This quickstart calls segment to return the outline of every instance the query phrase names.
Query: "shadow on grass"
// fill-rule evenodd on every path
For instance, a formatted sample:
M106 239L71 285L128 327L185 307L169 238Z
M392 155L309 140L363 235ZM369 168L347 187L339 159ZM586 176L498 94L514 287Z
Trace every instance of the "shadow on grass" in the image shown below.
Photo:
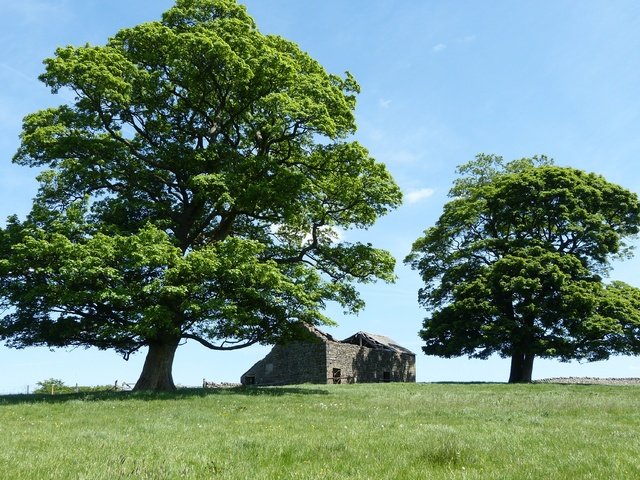
M427 385L431 384L436 385L510 385L506 382L488 381L435 381L431 382L420 382ZM510 384L513 385L515 384Z
M139 392L125 391L113 391L66 393L54 395L44 394L28 394L0 395L0 406L7 405L38 403L49 403L53 404L74 401L110 401L131 400L154 401L188 399L189 398L225 395L234 396L238 395L245 396L269 396L304 395L329 395L327 390L316 388L292 387L234 387L230 388L180 388L173 392L163 392L143 391Z

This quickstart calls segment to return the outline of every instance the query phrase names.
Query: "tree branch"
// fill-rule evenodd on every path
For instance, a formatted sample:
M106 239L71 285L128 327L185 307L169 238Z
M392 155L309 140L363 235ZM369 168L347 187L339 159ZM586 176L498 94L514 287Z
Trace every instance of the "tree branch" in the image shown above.
M235 350L248 347L254 344L258 343L259 339L253 339L245 342L241 344L233 344L230 346L225 346L225 344L234 342L223 341L221 345L215 345L204 339L198 336L191 334L187 333L183 333L182 338L195 340L207 348L214 350L219 350L224 351Z

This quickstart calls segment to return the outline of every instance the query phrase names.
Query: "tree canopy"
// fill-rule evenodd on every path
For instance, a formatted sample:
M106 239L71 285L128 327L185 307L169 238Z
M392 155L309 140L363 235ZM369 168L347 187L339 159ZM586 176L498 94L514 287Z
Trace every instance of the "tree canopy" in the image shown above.
M287 39L261 33L245 10L233 0L180 0L157 21L123 29L101 46L61 47L46 63L41 79L54 93L69 89L76 97L72 103L35 112L24 119L20 147L13 162L41 169L39 191L27 219L10 218L0 237L0 296L9 309L0 322L0 336L13 347L74 345L113 349L126 356L147 345L149 349L137 389L173 389L171 367L176 347L187 338L212 349L230 349L296 337L299 323L331 323L322 313L327 301L336 301L351 313L364 307L353 282L393 281L393 256L368 244L344 242L340 234L344 229L368 227L401 202L401 193L383 164L376 162L363 146L348 138L355 130L354 107L359 87L352 75L329 75L321 65Z
M450 192L450 199L435 226L428 228L414 244L411 253L405 261L420 273L425 285L419 292L419 301L429 312L420 334L425 343L423 349L426 354L446 357L465 356L484 359L495 353L511 359L510 382L530 382L534 358L601 360L612 354L637 354L640 350L640 290L620 282L604 283L603 278L609 272L611 259L629 256L632 248L624 242L637 233L640 223L640 205L635 194L606 180L601 176L571 168L555 166L546 156L507 162L495 155L478 155L475 160L458 168L459 175Z

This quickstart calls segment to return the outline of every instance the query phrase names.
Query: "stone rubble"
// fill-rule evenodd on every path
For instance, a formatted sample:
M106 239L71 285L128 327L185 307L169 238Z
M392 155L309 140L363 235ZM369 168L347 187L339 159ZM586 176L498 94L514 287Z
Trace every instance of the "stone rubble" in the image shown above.
M589 377L558 377L554 378L551 378L536 380L532 383L548 383L571 384L587 384L610 385L640 385L640 378L611 378Z

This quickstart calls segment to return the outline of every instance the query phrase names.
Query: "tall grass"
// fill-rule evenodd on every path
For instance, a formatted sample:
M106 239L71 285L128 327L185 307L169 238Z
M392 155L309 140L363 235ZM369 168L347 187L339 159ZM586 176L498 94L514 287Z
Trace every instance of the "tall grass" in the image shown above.
M173 394L102 393L47 396L0 396L0 478L23 479L162 479L187 478L256 479L423 479L461 479L640 478L640 387L622 386L463 384L362 384L214 390L186 390Z

